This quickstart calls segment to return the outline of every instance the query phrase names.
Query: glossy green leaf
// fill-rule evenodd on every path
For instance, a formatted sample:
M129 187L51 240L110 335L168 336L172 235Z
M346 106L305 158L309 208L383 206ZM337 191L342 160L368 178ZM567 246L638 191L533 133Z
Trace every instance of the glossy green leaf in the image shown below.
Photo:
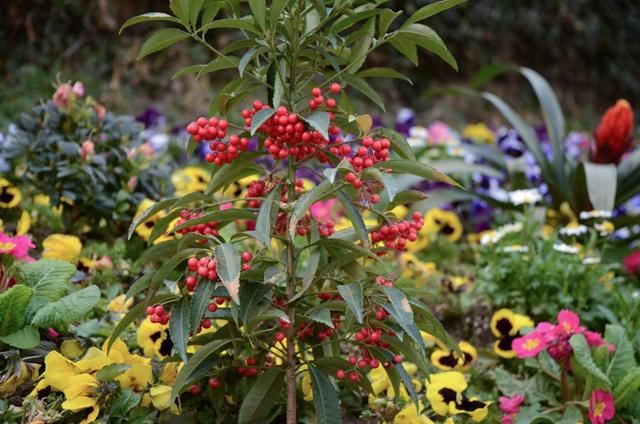
M339 293L346 303L349 308L353 313L358 323L363 323L363 291L362 286L359 282L355 282L347 285L338 285L337 289Z
M364 95L372 101L384 112L386 111L384 102L376 90L373 89L364 79L345 73L341 76L350 86Z
M252 118L250 132L253 136L259 128L276 112L274 108L266 108L258 111Z
M319 200L328 193L333 186L330 182L325 180L306 193L297 200L293 211L290 218L289 227L289 232L291 240L295 239L296 230L298 222L302 219L313 203Z
M259 307L266 295L270 292L271 288L269 285L262 283L243 283L240 287L239 296L240 300L239 315L240 322L247 324L256 316L259 311Z
M171 338L183 362L187 362L187 358L186 347L191 329L190 324L190 309L189 298L185 296L181 301L174 303L171 309L171 316L169 322L169 329Z
M362 242L365 248L369 248L369 234L363 219L360 213L352 202L342 190L338 190L335 194L344 209L345 215L347 216L359 238Z
M211 301L212 295L215 287L215 283L207 280L208 279L201 279L197 285L194 293L191 299L190 312L189 317L191 329L197 329L200 324L204 314L206 312L208 305Z
M174 205L178 198L171 198L157 202L152 206L144 211L139 215L133 219L128 231L128 239L130 239L134 232L137 227L142 224L148 219L159 212L165 209Z
M233 56L219 56L211 61L200 69L197 75L197 79L207 74L221 70L228 69L232 69L238 67L239 63L239 59Z
M113 363L115 364L108 365L101 369L96 373L96 379L100 382L104 383L112 380L126 371L132 366L128 364L121 364Z
M405 294L397 288L393 287L382 286L382 288L391 303L392 308L389 308L389 305L386 306L390 314L396 322L414 341L419 348L424 352L424 342L418 328L415 323L413 310L409 301Z
M249 4L252 14L256 20L256 21L262 30L266 29L265 21L266 15L266 0L249 0Z
M183 68L178 71L172 75L171 79L173 80L174 79L182 76L191 74L198 73L204 69L206 65L199 64L195 65L194 65Z
M258 376L251 388L244 398L240 407L240 411L238 417L238 424L244 424L266 422L266 419L275 403L278 399L278 394L282 392L282 387L284 383L283 374L279 368L274 368L266 371Z
M221 19L205 24L201 29L203 31L207 31L213 29L225 28L226 29L237 29L247 31L252 33L256 35L261 35L260 30L246 20L227 18Z
M390 39L390 44L400 53L404 56L409 59L414 66L418 66L419 64L417 51L417 47L416 43L412 42L409 36L403 36L403 34L398 34L398 35Z
M410 79L405 75L399 72L394 69L385 67L372 67L359 72L355 76L359 78L367 78L372 77L385 78L389 78L400 79L412 83Z
M275 195L280 192L279 186L271 191L264 199L260 207L256 221L255 230L252 234L255 235L256 239L265 247L269 247L271 242L271 238L272 218L274 210L274 206L276 206L276 202L274 200Z
M240 304L239 291L240 282L239 280L241 268L240 257L232 244L225 243L215 247L216 268L218 275L231 297L236 304Z
M119 30L119 35L127 28L136 24L146 22L151 22L166 21L181 24L180 20L170 15L165 13L155 12L151 12L143 14L131 18L123 23Z
M437 55L457 71L459 69L455 59L448 49L443 41L434 30L427 26L426 25L414 23L399 30L398 34L407 38L415 44L422 47L427 50L432 52Z
M378 130L381 135L389 140L392 146L392 150L396 153L401 157L405 159L412 160L416 160L415 155L411 147L403 135L396 131L392 129L386 128L382 128Z
M303 117L301 116L302 119L310 125L316 130L320 132L325 139L329 138L328 132L328 128L330 124L329 114L327 112L319 111L313 111L309 116Z
M311 376L313 396L314 405L318 423L325 424L341 424L341 413L340 402L338 398L337 391L326 374L311 364L307 364L308 370Z
M155 32L148 38L144 42L138 54L137 59L140 60L151 54L169 47L176 43L190 37L188 33L175 28L165 28L167 29L162 29Z
M405 27L417 22L424 20L441 12L465 2L467 0L442 0L428 4L417 10L414 14L410 16L404 24L403 27Z
M190 357L183 368L179 372L174 383L171 396L171 404L176 399L182 390L187 384L195 373L207 371L213 368L217 364L210 359L220 350L233 341L229 339L223 340L214 340L201 347Z
M457 182L430 166L421 162L397 159L394 159L384 162L384 167L392 170L395 172L414 175L433 181L444 182L456 187L463 188Z

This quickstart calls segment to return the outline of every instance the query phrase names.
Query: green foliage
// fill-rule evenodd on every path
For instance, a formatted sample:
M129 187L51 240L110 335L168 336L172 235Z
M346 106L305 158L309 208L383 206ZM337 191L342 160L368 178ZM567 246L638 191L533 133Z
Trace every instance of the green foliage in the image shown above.
M18 284L0 294L0 342L22 349L28 349L37 346L40 340L38 328L52 328L63 329L69 324L77 321L88 313L97 303L100 297L100 291L97 286L92 285L74 292L70 280L75 273L75 267L67 262L52 260L40 260L35 262L16 263L15 277Z
M170 167L159 159L151 162L142 154L134 152L145 142L139 137L143 127L130 116L109 113L90 97L86 98L71 94L66 104L56 104L52 101L43 102L28 113L24 113L16 123L16 130L8 134L0 147L0 157L9 163L13 169L20 169L19 178L29 189L29 195L45 194L50 197L51 207L62 206L62 223L65 228L79 231L88 225L92 231L110 237L121 232L122 228L133 216L139 203L146 198L159 199L171 189L164 177L170 172ZM87 141L92 147L83 146Z

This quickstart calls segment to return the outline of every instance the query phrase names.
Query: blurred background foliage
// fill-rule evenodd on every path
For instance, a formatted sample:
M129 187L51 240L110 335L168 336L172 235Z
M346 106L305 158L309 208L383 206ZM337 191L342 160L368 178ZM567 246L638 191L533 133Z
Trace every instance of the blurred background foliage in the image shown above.
M636 74L640 66L640 2L633 0L539 0L532 2L497 0L471 0L466 4L436 16L431 22L458 61L460 70L456 73L434 55L420 57L421 67L415 68L391 50L382 50L370 58L371 64L406 62L405 72L411 76L414 86L395 80L378 80L378 89L385 94L391 112L403 107L415 109L422 122L441 118L452 124L472 120L499 123L501 117L487 105L464 98L433 98L424 95L431 89L450 84L465 84L473 74L485 65L502 62L513 63L533 68L549 80L559 96L572 127L592 130L600 114L619 97L627 98L634 107L640 98L640 82ZM35 98L49 98L54 80L82 80L98 100L117 113L139 114L146 106L155 106L163 112L174 125L181 125L186 118L205 112L214 93L210 88L221 87L224 81L206 78L196 81L193 75L170 80L174 72L187 65L207 62L211 59L206 51L193 43L182 43L170 49L168 54L152 56L139 63L134 59L148 26L129 29L120 37L116 31L127 18L149 10L167 11L169 2L162 0L6 0L0 17L0 129L32 106ZM527 85L516 74L493 81L491 90L522 110L537 110L534 97ZM405 9L407 14L429 2L392 0L393 9ZM215 42L224 46L230 40L222 34Z

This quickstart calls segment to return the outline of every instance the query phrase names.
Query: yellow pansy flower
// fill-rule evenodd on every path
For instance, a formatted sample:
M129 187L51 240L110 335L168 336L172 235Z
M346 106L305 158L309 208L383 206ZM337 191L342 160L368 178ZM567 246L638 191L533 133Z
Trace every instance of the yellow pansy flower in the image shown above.
M121 294L112 299L107 306L107 309L111 312L117 314L119 318L128 312L131 306L133 305L134 299L132 298L127 299L125 294Z
M24 210L23 210L21 214L20 218L16 226L16 235L23 235L27 234L27 233L31 227L31 223L32 223L31 217L28 211Z
M427 212L424 218L424 224L422 228L419 232L419 237L417 241L409 244L407 249L411 252L417 252L429 245L430 237L440 235L446 237L449 242L456 242L462 235L463 229L461 221L455 213L437 208L433 208Z
M478 123L476 124L470 124L465 127L462 134L463 138L470 139L470 140L483 142L489 144L495 144L495 136L494 132L489 129L484 123Z
M172 387L167 385L154 385L149 391L149 395L154 408L161 411L167 409L172 406L171 401L170 403L171 397Z
M492 332L498 339L494 345L494 352L499 356L507 359L515 357L515 353L512 348L512 341L520 335L520 329L534 326L534 322L527 316L515 313L508 309L503 308L495 312L491 320L491 328Z
M63 409L77 412L91 407L91 410L81 422L81 424L87 424L95 421L99 413L99 408L97 404L96 393L99 384L96 378L92 375L83 373L70 377L69 386L63 391L66 399L61 405Z
M0 396L4 397L8 397L14 393L19 386L29 381L35 381L38 376L39 364L34 364L21 362L19 367L9 367L4 374L0 374Z
M115 381L119 383L122 388L127 389L131 389L136 392L141 392L153 384L153 370L150 364L132 364L131 367L121 374L115 377Z
M0 177L0 208L12 208L20 204L22 197L21 191L7 180Z
M431 355L431 363L436 367L443 370L454 370L462 372L468 371L476 361L478 356L477 351L472 345L465 341L461 341L457 344L462 354L461 356L454 351L451 351L443 347L434 350Z
M486 417L490 403L480 401L475 398L467 398L463 393L466 389L468 385L462 373L454 371L450 371L431 375L427 384L427 397L435 413L439 415L460 414L467 414L475 421L480 421Z
M70 359L75 358L79 358L84 354L84 350L81 345L79 341L75 339L70 339L63 341L60 348L60 352L66 357Z
M434 424L434 422L426 416L418 413L418 410L422 410L423 408L422 402L419 402L418 409L413 402L409 402L406 406L395 415L393 422L393 424Z
M145 221L136 227L136 233L146 241L150 238L152 232L155 224L162 218L167 215L164 211L160 211L152 216L148 217ZM155 204L156 202L150 199L144 199L138 206L137 212L134 216L134 219L141 215L144 212Z
M142 348L145 355L150 357L157 356L162 359L171 354L171 352L173 345L168 333L168 325L164 325L157 323L152 323L149 317L146 317L137 330L137 343Z
M44 250L41 256L46 259L56 259L66 261L75 264L78 262L82 248L82 244L79 238L71 235L57 234L52 234L43 240L43 246Z
M202 168L194 166L187 166L187 167L174 171L171 176L171 182L175 188L175 194L178 196L183 196L192 192L204 192L207 188L210 178L210 173Z

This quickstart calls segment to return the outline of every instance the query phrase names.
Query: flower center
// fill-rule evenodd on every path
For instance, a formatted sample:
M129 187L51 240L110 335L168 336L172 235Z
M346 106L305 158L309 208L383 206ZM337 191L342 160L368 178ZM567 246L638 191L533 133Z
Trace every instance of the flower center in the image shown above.
M4 253L12 251L16 246L16 244L11 242L3 242L5 243L0 243L0 251L2 251Z
M540 342L540 340L536 338L534 338L526 341L523 346L525 349L530 351L533 350L539 346Z
M603 402L597 402L595 407L594 410L594 414L597 418L598 417L602 416L603 412L603 411L605 408L605 403Z

